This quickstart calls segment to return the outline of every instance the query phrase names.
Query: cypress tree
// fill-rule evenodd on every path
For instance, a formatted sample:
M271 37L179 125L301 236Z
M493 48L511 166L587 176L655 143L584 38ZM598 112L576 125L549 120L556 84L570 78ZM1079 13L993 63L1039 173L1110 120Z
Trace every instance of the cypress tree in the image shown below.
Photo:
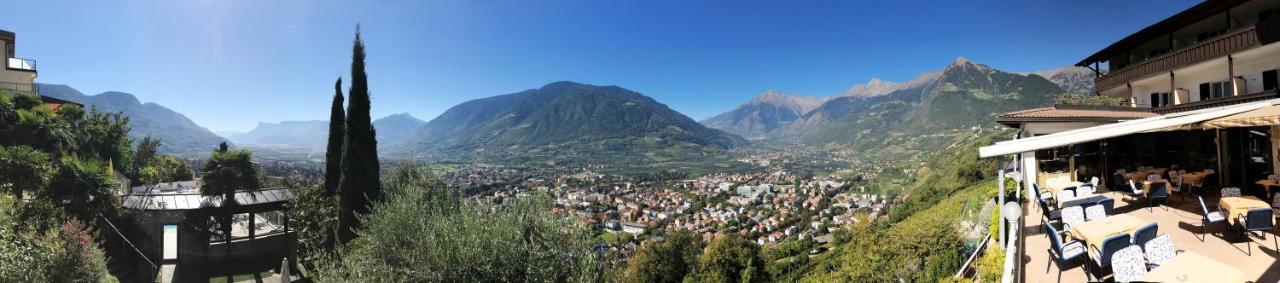
M332 100L328 142L326 154L325 189L325 196L331 197L337 194L341 178L341 167L343 144L345 137L345 125L346 120L343 105L343 96L341 88L342 81L339 77L335 84L335 93Z
M341 201L339 225L339 242L346 243L355 237L355 230L361 226L356 215L369 213L372 201L381 198L381 192L375 133L370 120L370 101L364 62L365 55L358 25L354 42L351 69L351 83L348 93L350 97L348 105L344 147L341 164L342 177L340 181Z

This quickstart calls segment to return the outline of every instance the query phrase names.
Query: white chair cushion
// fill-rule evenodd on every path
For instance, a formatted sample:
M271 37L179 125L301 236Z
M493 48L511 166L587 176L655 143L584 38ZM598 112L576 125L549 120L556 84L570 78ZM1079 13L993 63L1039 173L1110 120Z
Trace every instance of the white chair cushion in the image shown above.
M1113 279L1118 282L1128 282L1140 280L1147 273L1146 265L1141 248L1137 246L1129 246L1118 251L1112 255L1111 264L1114 274Z
M1218 211L1214 211L1206 215L1209 221L1212 222L1216 222L1225 220L1225 218L1222 213L1222 212Z
M1086 252L1084 245L1080 242L1076 241L1067 244L1063 246L1062 253L1062 258L1070 258Z

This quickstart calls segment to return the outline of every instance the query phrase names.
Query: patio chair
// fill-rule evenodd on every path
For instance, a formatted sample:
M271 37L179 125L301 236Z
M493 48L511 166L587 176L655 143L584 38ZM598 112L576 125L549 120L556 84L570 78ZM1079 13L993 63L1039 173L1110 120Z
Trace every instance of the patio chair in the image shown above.
M1241 192L1240 188L1236 187L1226 187L1221 189L1220 196L1223 197L1239 197L1241 196Z
M1100 178L1096 176L1092 177L1091 176L1089 183L1090 184L1096 188L1100 185Z
M1173 258L1178 253L1175 249L1171 235L1167 234L1163 234L1147 242L1142 246L1146 256L1148 268L1155 268L1164 262Z
M1214 210L1216 211L1210 212L1207 208L1202 197L1197 196L1202 212L1202 229L1201 238L1202 242L1204 241L1203 234L1208 231L1209 224L1216 223L1225 223L1225 219L1224 214L1220 211Z
M1088 197L1094 195L1096 192L1096 187L1087 183L1080 186L1076 188L1076 197Z
M1273 209L1273 215L1278 218L1280 218L1280 194L1273 194L1273 198L1271 206Z
M1237 225L1240 226L1242 234L1246 236L1247 249L1249 253L1251 257L1251 248L1252 240L1248 239L1248 233L1256 231L1262 232L1264 241L1266 238L1266 232L1274 228L1271 208L1255 208L1249 210L1246 214L1237 219ZM1272 236L1274 242L1276 240L1274 236Z
M1062 224L1064 230L1069 230L1071 225L1082 223L1086 221L1085 215L1082 207L1078 206L1073 206L1061 209L1061 220Z
M1110 267L1111 263L1112 255L1123 248L1131 246L1130 237L1127 233L1120 233L1122 234L1113 235L1105 239L1100 246L1100 250L1095 249L1090 251L1090 256L1094 263L1100 278L1104 275L1105 268Z
M1129 186L1131 190L1131 196L1133 196L1135 200L1144 194L1144 191L1136 187L1135 183L1133 180L1129 180Z
M1181 177L1179 172L1171 170L1167 173L1170 175L1168 186L1169 184L1169 194L1182 196L1184 191L1182 189L1184 185L1183 182L1183 178ZM1185 200L1185 197L1182 198Z
M1153 239L1157 236L1158 228L1158 224L1154 222L1143 226L1136 230L1133 234L1133 244L1139 246L1143 246L1149 241Z
M1038 199L1039 203L1042 214L1042 220L1047 224L1054 221L1061 221L1061 210L1051 210L1052 206L1049 205L1046 200L1042 199ZM1042 232L1044 229L1042 226Z
M1107 214L1105 208L1099 205L1093 205L1086 208L1085 209L1086 220L1089 221L1100 219L1107 217Z
M1049 250L1050 255L1054 258L1058 265L1059 269L1059 279L1066 263L1077 259L1086 253L1086 249L1082 242L1073 240L1069 242L1064 243L1060 234L1057 229L1045 222L1044 224L1049 230L1048 234L1051 238L1051 246Z
M1115 187L1122 187L1124 183L1124 180L1128 180L1127 171L1124 169L1118 169L1114 172L1115 178L1113 178Z
M1137 246L1129 246L1116 251L1111 257L1111 264L1113 271L1113 280L1116 282L1131 282L1141 280L1145 275L1147 271L1147 262L1143 257L1143 250Z
M1113 215L1114 213L1114 208L1115 200L1111 198L1104 198L1106 199L1097 200L1099 201L1095 202L1096 205L1104 207L1104 212L1105 210L1106 215Z
M1071 200L1075 198L1076 198L1076 192L1074 191L1062 190L1057 193L1056 200L1057 203L1060 203Z
M1150 186L1150 191L1147 195L1148 205L1149 211L1151 211L1151 207L1156 201L1161 201L1167 204L1168 200L1168 194L1166 186L1166 183L1151 183ZM1164 209L1168 210L1167 205Z

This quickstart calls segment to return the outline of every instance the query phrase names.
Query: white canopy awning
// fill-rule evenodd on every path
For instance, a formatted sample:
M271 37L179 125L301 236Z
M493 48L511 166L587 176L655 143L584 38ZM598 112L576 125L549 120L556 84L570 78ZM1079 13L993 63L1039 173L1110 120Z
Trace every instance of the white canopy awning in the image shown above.
M979 148L979 153L981 158L1028 152L1099 140L1138 133L1157 131L1189 124L1193 124L1274 106L1280 104L1280 99L1269 99L1271 100L1232 105L1164 115L1056 133L1052 134L998 142L992 145Z

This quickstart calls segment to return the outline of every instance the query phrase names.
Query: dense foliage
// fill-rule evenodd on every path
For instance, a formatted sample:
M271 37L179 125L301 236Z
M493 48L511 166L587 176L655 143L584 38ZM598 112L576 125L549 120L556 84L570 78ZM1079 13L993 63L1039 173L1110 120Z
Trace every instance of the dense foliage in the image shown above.
M88 226L79 220L71 219L59 224L57 218L45 218L23 217L13 198L6 196L0 196L0 282L100 282L115 281L114 277L107 274L105 254L97 245ZM45 211L57 215L56 210L46 209Z
M372 214L364 216L364 227L359 232L359 237L336 255L318 264L316 279L323 282L508 282L551 281L594 282L600 277L598 253L593 249L598 245L587 227L572 219L551 212L551 203L547 195L538 192L495 207L467 202L454 190L448 188L429 172L411 165L407 165L395 170L386 180L388 199L378 205Z
M652 240L646 242L628 262L624 273L619 281L640 283L649 282L681 282L694 271L698 263L698 256L702 253L703 245L701 238L687 231L669 234L660 241Z
M0 181L0 190L8 193L0 198L0 282L93 282L115 280L106 272L106 258L95 237L101 222L118 217L118 199L111 189L112 179L107 164L117 159L126 169L130 161L123 157L132 156L131 141L127 139L128 121L117 114L99 112L95 109L87 113L76 105L65 105L57 113L44 105L37 96L26 94L12 96L0 92Z
M759 257L759 248L755 243L736 235L728 234L719 236L709 244L703 254L699 257L697 271L694 276L698 282L767 282L769 274L765 273L764 260Z
M190 164L176 156L170 155L161 155L150 158L147 163L138 163L146 166L141 168L139 178L143 184L153 184L183 181L191 181L194 177L194 172Z

